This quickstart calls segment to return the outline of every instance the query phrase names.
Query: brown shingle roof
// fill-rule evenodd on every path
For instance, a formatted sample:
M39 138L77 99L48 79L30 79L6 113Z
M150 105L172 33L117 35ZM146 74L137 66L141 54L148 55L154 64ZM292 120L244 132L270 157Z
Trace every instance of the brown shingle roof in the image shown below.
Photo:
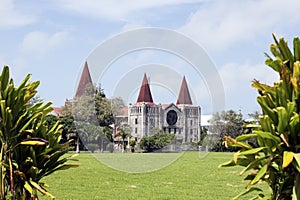
M153 101L149 85L146 75L146 74L145 72L143 79L139 94L137 101L137 103L143 103L141 102L149 103L153 103Z
M86 61L83 69L79 83L77 89L75 96L78 97L82 96L85 93L86 87L88 84L92 84L92 81L90 73L88 67L87 61Z
M180 90L177 101L176 105L180 104L185 104L192 105L192 102L189 91L186 81L185 77L184 75L182 82Z

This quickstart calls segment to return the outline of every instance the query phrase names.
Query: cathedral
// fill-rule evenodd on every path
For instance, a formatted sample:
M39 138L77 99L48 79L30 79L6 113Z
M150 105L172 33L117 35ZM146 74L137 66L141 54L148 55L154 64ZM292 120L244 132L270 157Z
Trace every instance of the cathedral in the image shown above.
M116 116L116 121L122 122L122 124L127 124L131 129L131 136L137 140L139 140L144 136L149 136L158 132L159 131L169 132L174 134L177 141L181 143L192 142L196 142L200 140L201 126L201 108L197 105L193 105L185 77L183 77L181 85L176 104L173 103L169 104L158 104L153 101L151 90L146 74L144 74L137 99L136 103L132 104L123 108L123 114ZM80 96L84 93L84 89L88 84L92 84L92 80L89 71L87 61L84 66L75 96Z
M200 138L200 128L201 123L200 118L201 114L201 110L200 106L193 105L185 77L183 78L177 100L176 104L173 103L169 104L157 104L153 101L149 83L146 74L144 74L138 97L136 103L128 106L128 124L131 128L132 132L131 135L137 139L154 134L159 130L175 134L177 141L182 143L189 142L197 142Z

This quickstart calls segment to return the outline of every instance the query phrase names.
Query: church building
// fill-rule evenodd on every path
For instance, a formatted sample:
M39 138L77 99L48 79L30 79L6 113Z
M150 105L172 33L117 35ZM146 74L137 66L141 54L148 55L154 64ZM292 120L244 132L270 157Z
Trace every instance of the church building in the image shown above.
M131 136L137 140L139 140L144 136L149 136L158 132L159 131L169 132L174 134L177 141L181 143L190 142L197 142L200 140L201 126L201 108L197 105L193 105L185 77L183 77L180 89L176 103L166 104L158 104L153 101L151 90L146 74L144 74L138 97L136 103L132 104L123 108L124 114L116 116L116 121L122 121L122 124L128 124L131 129ZM78 97L84 94L85 87L90 84L93 84L88 67L87 61L84 66L75 96Z
M183 78L177 100L176 104L173 103L169 104L158 104L154 103L146 74L144 74L143 80L140 89L136 104L129 105L128 110L128 125L131 127L132 131L131 135L137 139L154 134L159 130L161 130L165 132L174 133L178 142L197 142L200 138L200 127L201 123L200 118L201 114L201 110L200 106L193 105L187 84L185 77Z

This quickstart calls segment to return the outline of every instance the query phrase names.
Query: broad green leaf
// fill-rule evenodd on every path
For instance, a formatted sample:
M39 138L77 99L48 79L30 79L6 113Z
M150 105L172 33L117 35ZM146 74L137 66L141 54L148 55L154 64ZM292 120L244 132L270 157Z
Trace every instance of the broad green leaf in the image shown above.
M296 103L294 102L288 102L287 105L287 109L288 119L290 119L293 115L293 114L295 111L296 107Z
M248 149L252 149L252 146L247 143L238 141L237 140L227 136L225 136L225 147L231 147L229 146L236 147L240 147Z
M281 68L281 61L276 59L276 60L269 61L268 63L265 63L276 71L279 72L280 72Z
M236 165L234 161L235 160L231 160L229 161L219 165L218 168L225 167L235 166Z
M273 134L275 133L275 132L272 120L270 118L268 115L262 115L264 116L259 116L259 119L262 131L269 132Z
M52 170L49 170L46 174L45 172L45 176L47 176L51 174L56 171L69 169L71 168L75 168L81 166L78 164L65 164L60 166L56 168L53 168L52 166Z
M267 159L267 157L263 157L263 158L256 159L250 163L249 164L249 165L244 168L240 173L240 175L242 175L247 171L253 169L254 169L254 170L258 168L259 165L261 165L262 161Z
M252 187L243 192L233 198L233 200L235 200L241 197L242 196L243 196L247 194L255 191L262 192L263 190L259 188L255 187Z
M285 130L287 126L289 121L288 114L285 108L283 107L277 107L276 110L278 114L278 126L277 128L279 133L283 133Z
M55 199L55 197L51 194L43 189L39 184L31 180L30 179L30 184L40 192L44 195L46 195L50 197L51 199Z
M300 177L299 173L298 173L295 179L295 183L293 189L293 191L292 200L299 200L300 198L300 179L299 175Z
M273 122L275 124L279 123L278 122L277 114L274 112L273 108L270 108L266 101L267 101L267 97L265 96L258 96L257 99L257 101L260 105L262 109L263 113L263 114L267 114Z
M261 151L267 148L265 147L259 147L257 148L256 148L244 151L240 152L239 155L245 155L256 154Z
M55 169L57 170L65 170L71 168L79 167L81 165L77 164L65 164L57 168Z
M31 117L29 121L21 128L19 132L21 133L26 130L27 127L31 124L32 124L33 121L37 118L43 114L40 112L38 113L37 113Z
M0 76L1 80L1 89L4 90L7 86L9 79L10 75L9 72L9 68L8 66L4 66L1 77Z
M294 153L289 151L284 151L283 154L283 161L282 168L287 168L285 167L289 166L289 164L293 161Z
M236 162L237 165L245 167L248 166L251 161L250 159L246 158L241 158L241 157L237 159L237 164Z
M291 118L289 125L291 137L293 140L297 140L298 136L297 136L300 125L299 115L298 113L294 113L294 114Z
M299 167L300 167L300 153L294 153L293 156L295 159Z
M266 163L259 171L256 175L254 179L252 180L250 184L253 185L257 183L265 174L267 170L268 165Z
M300 172L300 168L297 162L295 161L293 161L292 164L294 168L298 171L298 174Z
M252 138L257 136L257 134L253 133L249 134L244 134L237 137L236 138L237 141L243 141L248 140Z
M259 131L255 130L254 133L255 133L261 137L266 139L270 139L277 143L278 145L281 141L281 140L278 136L274 135L269 132Z

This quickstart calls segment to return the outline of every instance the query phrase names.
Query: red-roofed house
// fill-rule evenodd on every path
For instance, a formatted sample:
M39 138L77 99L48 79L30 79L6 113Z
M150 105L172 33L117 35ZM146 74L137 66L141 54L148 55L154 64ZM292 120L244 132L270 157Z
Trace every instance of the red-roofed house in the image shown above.
M58 117L62 117L63 116L62 113L63 108L61 107L53 107L53 110L49 113L51 114Z

